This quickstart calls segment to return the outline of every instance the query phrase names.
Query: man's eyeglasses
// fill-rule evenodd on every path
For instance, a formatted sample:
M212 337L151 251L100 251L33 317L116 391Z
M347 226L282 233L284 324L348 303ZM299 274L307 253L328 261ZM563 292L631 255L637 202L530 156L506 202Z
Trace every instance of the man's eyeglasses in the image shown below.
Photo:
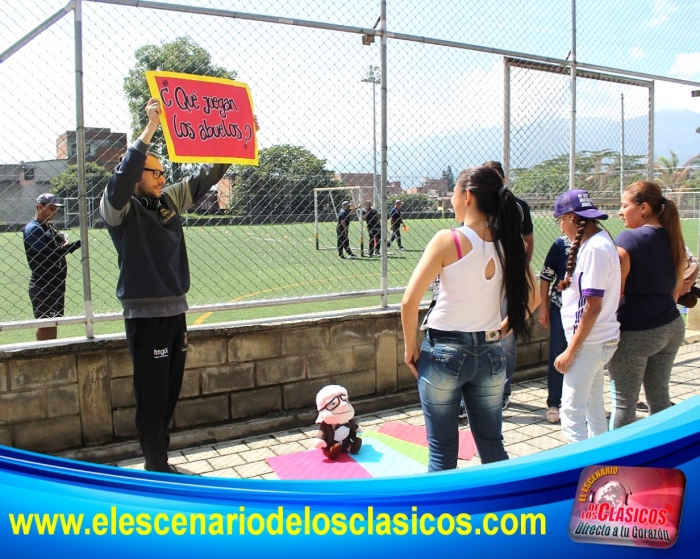
M325 409L329 411L332 411L338 407L342 401L348 402L348 397L344 394L340 394L332 399L328 404L321 409Z
M165 174L165 171L157 169L145 168L144 167L144 171L150 171L153 175L153 179L158 179Z

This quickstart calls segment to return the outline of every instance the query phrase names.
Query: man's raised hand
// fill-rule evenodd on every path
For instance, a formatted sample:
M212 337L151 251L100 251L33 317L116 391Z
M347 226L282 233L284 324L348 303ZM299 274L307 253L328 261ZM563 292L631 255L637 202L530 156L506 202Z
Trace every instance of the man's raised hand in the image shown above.
M149 123L159 123L159 119L162 109L160 101L154 98L150 98L146 104L146 113L148 117Z

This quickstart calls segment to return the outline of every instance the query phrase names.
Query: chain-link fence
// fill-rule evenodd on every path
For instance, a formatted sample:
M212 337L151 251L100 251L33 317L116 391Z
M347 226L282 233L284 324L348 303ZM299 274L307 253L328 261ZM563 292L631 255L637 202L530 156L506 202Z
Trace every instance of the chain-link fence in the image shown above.
M4 100L0 125L0 266L2 281L0 330L18 330L50 325L87 325L87 334L121 330L119 305L115 296L118 258L98 211L100 196L121 154L145 125L146 69L234 78L250 85L260 126L258 167L234 166L204 200L183 215L192 277L189 322L198 324L293 313L384 304L398 299L430 237L439 229L454 225L449 193L460 170L492 159L503 160L514 192L532 205L535 232L534 267L538 269L557 231L549 217L553 199L572 184L587 188L606 209L616 211L621 186L650 175L655 159L653 139L655 84L662 79L688 98L698 76L674 70L697 43L698 31L682 21L683 34L659 51L653 37L664 15L653 5L639 4L631 18L654 32L643 34L627 31L629 16L616 22L610 12L618 7L522 2L389 1L237 2L233 12L230 2L99 0L69 2L8 0L0 8L0 94ZM61 236L46 232L50 255L40 266L27 259L32 243L24 231L37 212L37 196L53 192L63 205L47 222L83 247L67 254ZM66 281L44 287L58 296L65 287L65 311L43 321L27 290L50 266L67 268ZM348 242L355 259L338 259L338 217L344 201L351 202ZM162 155L170 183L193 171L193 166L169 164L162 137L157 134L150 149ZM387 214L401 200L400 238L383 251L393 232ZM367 227L361 208L368 200L377 211L381 235ZM687 8L682 2L668 18L683 18ZM0 343L16 340L3 331ZM681 182L695 180L692 168Z

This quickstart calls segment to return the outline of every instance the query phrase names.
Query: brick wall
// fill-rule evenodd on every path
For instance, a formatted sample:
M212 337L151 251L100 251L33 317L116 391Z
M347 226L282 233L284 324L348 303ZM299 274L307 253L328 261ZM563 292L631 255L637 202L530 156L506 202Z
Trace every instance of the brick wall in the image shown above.
M415 380L403 361L403 343L398 310L376 312L220 328L202 328L190 330L188 358L180 401L175 412L172 447L224 439L312 424L315 418L315 395L320 388L333 382L346 387L359 414L417 401ZM74 340L0 347L0 444L46 453L101 447L135 441L132 366L124 335L90 340ZM519 376L546 360L547 342L538 329L532 343L518 347ZM133 453L135 444L126 447ZM534 370L542 375L541 367Z

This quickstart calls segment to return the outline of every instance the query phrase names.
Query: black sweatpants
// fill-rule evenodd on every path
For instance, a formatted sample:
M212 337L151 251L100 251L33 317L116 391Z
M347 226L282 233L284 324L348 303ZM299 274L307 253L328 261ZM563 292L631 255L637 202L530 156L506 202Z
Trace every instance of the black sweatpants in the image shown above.
M167 452L170 438L169 428L179 396L183 379L187 347L187 332L185 314L167 317L125 319L126 334L134 369L133 383L136 402L136 426L138 438L145 460L145 469L152 471L169 472Z
M345 229L337 228L336 232L337 234L337 247L339 256L343 257L343 251L347 252L347 254L351 256L353 255L352 251L350 247L348 231Z
M398 247L400 248L402 247L401 234L401 227L395 227L397 228L392 228L392 234L387 246L390 246L393 241L396 240L397 242Z

